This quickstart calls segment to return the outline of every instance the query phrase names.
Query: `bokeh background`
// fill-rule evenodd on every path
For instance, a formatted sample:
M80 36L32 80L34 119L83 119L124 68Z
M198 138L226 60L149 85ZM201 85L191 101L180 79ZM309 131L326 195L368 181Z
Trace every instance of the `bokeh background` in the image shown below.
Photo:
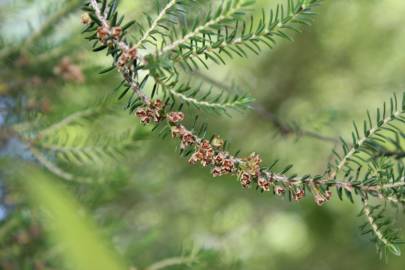
M402 269L405 258L390 256L386 262L378 258L374 245L359 233L358 227L363 221L357 217L359 205L335 199L323 207L317 207L309 197L298 204L252 190L244 191L232 177L212 178L205 169L189 166L175 151L175 143L160 138L125 112L117 101L107 109L81 123L64 127L57 135L69 141L80 140L91 144L95 137L120 137L111 143L129 142L124 145L125 155L116 160L87 164L58 161L59 166L74 175L92 174L95 181L90 184L67 183L58 177L46 176L59 185L61 193L71 197L72 209L86 215L98 233L98 237L132 269L272 269L279 270ZM254 109L243 112L232 112L230 117L201 112L200 117L210 123L210 130L222 135L245 154L254 151L259 152L267 164L278 158L281 164L294 164L294 171L300 174L323 173L339 135L350 139L353 120L363 120L367 109L374 109L394 93L401 95L404 89L405 53L405 2L401 0L324 1L311 27L305 27L302 34L294 35L295 42L282 41L272 50L266 49L258 56L251 54L249 58L230 61L226 66L211 65L210 70L192 76L209 76L221 84L233 82L256 98ZM90 46L81 34L79 1L23 0L0 0L0 126L2 130L16 126L21 130L31 125L39 130L108 99L120 80L118 74L97 75L99 71L110 63L109 58L91 52ZM67 255L61 246L68 232L56 229L48 236L51 219L43 223L39 199L29 199L30 184L42 177L22 170L19 182L7 178L6 167L2 165L0 175L0 269L65 269L66 265L59 259ZM30 150L19 137L4 131L0 133L0 156L17 160L36 161ZM122 0L119 9L129 17L144 23L143 12L154 12L153 1ZM76 243L74 250L96 260L94 250ZM274 7L276 0L257 0L257 11ZM62 223L75 225L67 214L59 217ZM400 228L404 224L398 212ZM43 187L42 192L54 190Z

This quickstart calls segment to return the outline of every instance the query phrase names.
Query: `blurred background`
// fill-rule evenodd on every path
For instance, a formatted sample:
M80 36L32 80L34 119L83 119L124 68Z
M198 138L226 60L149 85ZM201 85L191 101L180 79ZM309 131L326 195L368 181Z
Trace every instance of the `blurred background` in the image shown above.
M357 230L362 221L358 216L359 206L346 201L333 200L323 207L317 207L309 197L298 204L252 190L244 191L233 177L212 178L205 168L191 167L175 151L176 143L160 138L126 112L113 94L113 89L121 81L117 72L99 76L98 72L110 64L110 58L92 52L81 31L79 8L83 1L30 0L0 0L0 157L13 160L14 165L22 160L37 164L37 168L21 166L9 176L7 163L0 163L0 269L74 269L75 261L83 260L95 263L100 257L124 265L123 269L321 269L402 269L405 257L389 257L387 263L379 259L372 243ZM401 95L404 89L405 53L405 2L401 0L324 1L311 27L304 28L303 34L294 35L295 42L280 41L273 50L265 49L261 55L230 61L225 67L212 64L209 71L204 70L192 75L222 84L233 82L256 98L252 111L232 112L229 118L201 112L200 117L210 123L209 129L232 141L233 146L246 154L255 151L261 154L266 165L279 158L281 164L294 164L294 171L300 174L322 173L340 136L350 139L353 120L363 120L367 109L374 109L394 93ZM144 23L143 12L154 14L153 1L122 0L118 9L128 17ZM257 0L257 11L273 7L278 2L271 0Z

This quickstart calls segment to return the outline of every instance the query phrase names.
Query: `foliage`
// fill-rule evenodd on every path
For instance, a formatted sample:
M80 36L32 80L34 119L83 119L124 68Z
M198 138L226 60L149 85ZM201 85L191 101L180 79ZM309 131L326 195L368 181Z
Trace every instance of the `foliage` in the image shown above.
M96 54L106 53L112 64L97 72L87 66L86 75L103 74L87 83L97 90L86 96L81 92L77 94L81 109L67 110L63 106L57 114L45 116L49 108L46 103L33 102L34 112L29 112L24 98L11 106L16 111L7 121L11 124L1 129L0 138L12 139L22 150L17 151L18 159L32 160L67 182L67 187L84 203L98 211L110 211L116 215L115 204L121 202L122 182L115 179L130 181L132 175L145 176L149 168L156 176L159 166L170 167L159 160L159 154L165 151L165 141L144 142L151 131L166 139L171 136L178 145L178 152L192 164L208 168L214 177L234 176L244 189L254 189L265 194L271 193L287 200L297 202L309 196L320 206L335 198L360 204L362 208L359 215L364 221L360 228L361 233L369 236L383 259L389 253L400 256L401 234L395 225L396 211L405 204L405 182L403 158L403 125L405 121L405 93L401 98L396 94L373 113L367 112L367 118L359 124L354 121L350 140L325 136L268 111L243 89L248 88L237 83L219 82L204 73L241 59L257 59L281 41L293 41L293 35L300 32L312 22L321 0L289 0L270 9L255 10L255 1L246 0L208 1L165 0L156 2L156 12L149 11L144 14L144 20L127 20L119 12L119 1L91 0L85 3L81 20L85 27L83 31ZM277 159L265 166L261 155L254 152L246 156L219 135L213 117L226 116L235 117L235 111L252 111L268 119L282 135L297 134L335 143L327 168L317 173L292 173L293 166ZM40 221L53 231L51 239L67 245L60 254L73 263L77 261L76 269L94 267L92 260L87 260L87 255L105 258L98 268L121 269L92 232L93 225L87 221L82 222L73 209L80 208L65 191L35 169L24 166L22 172L11 171L4 175L17 175L20 179L29 174L36 182L27 183L6 181L10 189L25 187L16 194L29 194L34 200L19 199L14 205L23 208L27 205L36 205L58 217L56 222L39 214ZM37 61L44 63L41 78L52 78L56 75L66 82L79 84L84 82L84 77L79 68L69 58L59 59L81 42L66 35L53 44L41 41L58 30L63 18L76 10L80 3L73 1L48 17L44 24L14 47L4 45L0 53L0 58L11 63L22 63L25 67L19 71L19 64L8 66L0 75L18 81L35 70ZM147 269L160 269L173 266L194 266L196 253L193 247L191 253L152 263ZM157 191L153 183L142 183L133 190L135 199ZM124 246L134 246L139 255L154 237L153 232ZM23 82L18 85L6 84L7 90L31 87L35 83ZM201 258L209 257L217 267L223 262L208 253L201 252ZM42 254L38 257L53 266L57 264ZM7 259L25 255L9 253L0 256ZM114 88L113 94L96 92ZM141 125L133 124L133 115L140 120ZM57 98L62 105L66 96L62 94ZM79 233L80 245L90 243L76 250ZM89 107L88 101L95 98L97 102ZM66 218L75 225L66 227ZM33 267L34 263L29 260L25 267ZM112 228L125 226L118 222ZM124 107L128 114L120 112ZM64 46L63 50L52 50ZM41 81L38 88L46 84ZM235 120L224 118L226 122Z

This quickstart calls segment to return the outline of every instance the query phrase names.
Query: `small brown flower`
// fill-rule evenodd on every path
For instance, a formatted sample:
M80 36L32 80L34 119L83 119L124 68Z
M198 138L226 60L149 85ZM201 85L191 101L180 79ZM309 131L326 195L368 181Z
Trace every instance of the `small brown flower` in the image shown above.
M246 172L242 171L239 176L239 179L241 183L242 187L247 188L248 188L252 181L252 177L251 174L250 174Z
M257 181L259 187L264 191L270 191L270 183L265 177L261 176L260 176Z
M135 113L136 115L140 120L143 124L149 124L151 120L151 118L149 114L148 113L147 109L143 108L138 108Z
M274 189L276 195L280 196L284 194L285 192L285 188L284 188L280 186L276 186Z
M103 26L101 26L97 28L97 36L101 43L105 44L110 34L110 32L108 28Z
M305 195L305 191L302 189L298 189L300 190L297 190L293 196L293 199L296 201L298 201L302 199L302 197L303 199Z
M260 172L260 166L262 161L259 155L255 153L252 153L249 157L245 159L246 163L245 161L244 167L245 171L252 175L258 176L258 175Z
M217 148L222 148L224 145L224 140L222 139L217 135L215 136L214 136L211 142L212 146L216 147Z
M92 20L89 14L86 12L87 13L83 13L80 18L82 24L87 25L91 23L92 21Z
M188 146L193 145L196 141L196 137L190 131L186 130L181 135L181 142L180 147L181 149L185 149Z
M70 58L66 57L63 57L57 66L54 67L54 74L59 76L66 81L71 81L79 83L83 83L85 80L85 78L80 67L72 62Z
M115 26L117 27L113 27L111 30L111 34L114 39L120 39L120 38L122 34L122 28L119 26Z
M317 205L322 206L326 201L327 203L327 199L320 195L316 195L315 197L315 201Z
M184 120L184 114L181 112L171 112L167 114L167 120L172 123L175 123L180 122Z
M129 49L127 53L129 57L131 60L135 60L137 57L137 48L135 47L133 47Z
M177 126L172 126L171 128L171 132L172 138L181 137L181 136L184 132L185 128L181 125Z
M214 178L215 177L222 176L224 173L223 169L220 167L214 167L211 172Z

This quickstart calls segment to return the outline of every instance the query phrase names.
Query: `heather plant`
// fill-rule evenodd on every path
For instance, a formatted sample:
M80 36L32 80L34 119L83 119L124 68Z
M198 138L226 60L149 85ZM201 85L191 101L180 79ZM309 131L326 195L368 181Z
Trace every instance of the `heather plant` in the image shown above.
M353 122L352 132L341 138L328 137L294 123L290 123L260 107L253 96L236 83L229 84L217 81L203 72L242 58L247 59L265 54L283 40L291 41L314 21L317 9L324 0L288 0L269 10L263 9L257 14L255 1L245 0L207 1L187 0L172 0L156 1L156 11L144 14L139 20L127 20L119 11L119 0L90 0L83 5L80 19L85 37L95 53L108 55L112 63L100 71L99 81L114 72L121 77L120 81L107 82L117 84L110 97L100 97L98 103L83 110L75 111L50 125L36 115L24 115L28 122L17 121L3 132L7 136L13 136L28 149L24 160L34 160L48 171L79 189L84 185L108 185L108 179L115 177L123 163L123 157L135 154L134 148L143 148L141 141L150 132L136 128L134 118L149 130L163 139L156 142L163 145L175 143L177 152L191 165L207 171L213 178L232 177L244 190L255 189L260 197L269 193L297 204L309 196L318 207L324 207L333 198L361 205L360 217L363 221L360 227L361 234L367 235L376 246L380 257L385 258L389 253L399 256L401 241L396 212L405 204L405 182L403 158L403 130L405 107L405 93L394 94L372 112L367 111L364 122ZM214 116L228 122L229 116L252 110L269 119L282 135L294 134L298 137L306 136L336 144L324 169L320 174L296 174L293 167L278 160L265 165L260 150L247 154L215 131L207 120ZM111 125L116 133L108 136L96 129L75 135L70 125L86 126L107 115L115 120L124 117L120 111L123 106L128 113L128 129L119 131ZM4 50L0 57L11 59L17 58L54 25L60 14L49 18L49 22L32 37L22 42L19 47ZM67 80L83 83L85 78L78 67L65 57L53 68L53 73ZM35 203L56 205L46 209L55 215L63 208L53 196L45 197L37 187L29 185L26 192L32 196ZM27 165L20 165L40 178L39 185L46 191L64 196L48 179ZM174 260L173 265L194 263L194 254L189 258ZM53 230L59 233L76 234L58 223ZM89 266L82 262L80 255L68 247L71 254L84 269ZM69 13L80 5L76 2L61 11ZM114 262L116 256L105 261L118 269L121 264ZM75 219L70 206L65 210ZM83 233L91 230L79 225ZM69 204L70 198L68 194L64 203ZM107 254L102 247L97 253ZM94 246L99 244L90 236ZM97 85L97 80L93 82L99 88L106 85ZM46 110L46 104L42 104L42 109Z
M364 216L365 222L361 227L362 234L370 234L382 256L388 251L400 256L398 244L402 243L390 219L385 217L387 203L401 205L404 201L404 169L400 156L402 152L401 141L402 132L401 125L404 121L405 99L394 96L381 108L377 108L375 118L368 112L361 130L355 122L351 141L341 140L341 151L334 151L335 158L323 174L299 176L295 174L287 174L293 166L276 168L276 162L269 166L263 165L259 154L253 153L245 157L239 157L239 151L232 155L228 142L217 135L209 135L207 123L200 123L198 117L202 108L223 114L228 110L248 107L253 98L245 95L231 95L224 91L214 94L212 88L194 84L186 74L202 68L209 68L209 63L225 64L228 58L239 57L248 57L249 53L259 54L264 46L272 47L279 38L291 39L290 32L300 32L301 25L309 25L319 0L288 1L286 5L278 5L276 9L269 12L263 10L263 16L256 20L247 15L254 2L241 0L227 1L212 6L203 18L187 18L187 10L193 1L169 1L164 5L158 7L158 15L154 18L147 16L148 27L142 27L141 23L134 21L126 22L117 12L117 1L109 2L92 0L86 6L82 21L87 26L84 32L92 33L86 38L92 41L95 52L104 51L113 58L113 65L100 73L116 70L124 77L116 90L121 90L120 99L129 96L126 108L144 124L152 124L157 132L164 137L170 136L180 141L179 152L193 165L198 164L209 169L214 177L229 174L235 175L243 188L253 187L263 192L271 192L279 196L285 196L294 201L298 201L308 195L312 196L316 204L323 205L335 194L341 199L360 200L364 206L360 214ZM183 125L186 115L183 111L188 105L194 107L188 116L190 128ZM140 33L134 38L128 36L131 26ZM149 82L152 89L151 94L146 91Z

